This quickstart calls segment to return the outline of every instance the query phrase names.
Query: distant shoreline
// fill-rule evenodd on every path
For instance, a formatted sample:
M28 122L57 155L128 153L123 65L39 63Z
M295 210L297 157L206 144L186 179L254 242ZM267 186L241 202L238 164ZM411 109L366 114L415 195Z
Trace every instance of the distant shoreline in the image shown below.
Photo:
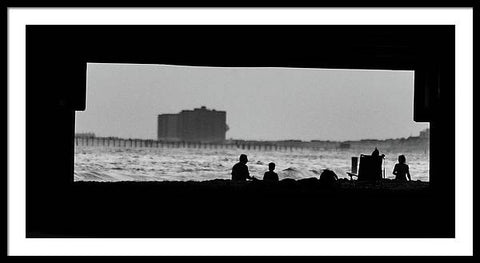
M314 140L310 141L294 140L273 140L269 141L249 140L242 140L230 139L223 141L201 142L203 141L194 142L186 141L164 140L144 139L111 137L99 137L92 134L87 136L79 135L75 135L76 146L88 144L88 141L97 141L94 145L101 144L105 146L110 146L110 141L113 141L113 146L115 146L115 141L121 141L125 146L128 141L132 146L132 142L137 142L143 145L166 145L172 145L172 147L189 147L190 145L194 148L205 148L209 146L215 147L220 146L236 146L237 148L248 149L252 147L260 147L273 148L277 147L284 148L308 148L316 150L323 149L336 149L340 150L357 149L373 149L376 147L383 151L394 149L423 151L425 152L429 151L430 145L429 137L411 136L407 138L387 139L382 140L376 139L368 139L344 141Z

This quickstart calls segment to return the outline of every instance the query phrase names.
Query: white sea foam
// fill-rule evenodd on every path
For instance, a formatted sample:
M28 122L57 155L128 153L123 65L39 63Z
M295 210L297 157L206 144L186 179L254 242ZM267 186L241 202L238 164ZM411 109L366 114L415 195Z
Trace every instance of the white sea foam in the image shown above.
M268 168L268 162L276 162L276 171L281 179L288 178L297 179L313 177L318 177L323 169L333 170L341 178L348 177L346 172L350 170L350 161L352 156L357 156L361 153L351 150L309 151L311 150L295 151L253 151L247 152L241 149L208 149L176 148L118 148L77 146L75 152L74 181L200 181L218 179L230 179L231 168L238 160L239 155L243 153L247 154L249 161L248 165L251 175L261 179ZM423 152L386 152L385 173L387 178L393 178L392 171L399 155L404 154L407 158L413 180L429 181L429 156Z

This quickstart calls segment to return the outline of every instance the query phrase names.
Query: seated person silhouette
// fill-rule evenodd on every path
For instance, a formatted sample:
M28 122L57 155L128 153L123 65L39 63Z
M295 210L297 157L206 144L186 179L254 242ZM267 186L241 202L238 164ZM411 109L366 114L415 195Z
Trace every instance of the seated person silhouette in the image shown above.
M379 151L376 146L374 150L371 155L371 156L376 157L381 157L379 156L384 157L385 157L385 154L380 155L379 152Z
M265 181L274 182L279 181L279 179L278 174L274 172L275 168L275 163L271 162L270 164L269 162L269 171L267 172L265 172L263 179Z
M358 180L363 181L375 181L383 179L382 168L382 164L386 155L382 154L380 155L379 151L375 146L375 149L371 155L367 155L361 154L360 157L358 169Z
M231 176L232 174L232 181L245 181L248 179L254 179L249 174L248 166L245 164L248 162L247 155L243 154L241 154L239 160L240 161L233 166Z
M394 168L393 173L396 177L395 176L395 180L403 181L407 181L407 177L409 182L410 180L411 182L411 177L409 171L409 167L406 163L406 159L404 155L400 155L398 158L398 162L400 163L395 164Z

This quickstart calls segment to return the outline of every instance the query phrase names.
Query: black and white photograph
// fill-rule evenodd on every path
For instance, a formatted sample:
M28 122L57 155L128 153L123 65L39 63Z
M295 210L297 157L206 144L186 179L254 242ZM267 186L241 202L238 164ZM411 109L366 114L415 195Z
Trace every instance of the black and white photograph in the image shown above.
M161 65L87 64L87 110L76 113L75 162L74 181L116 182L121 181L198 181L229 180L239 181L268 180L267 171L271 171L277 181L318 178L326 170L331 170L330 174L346 184L361 183L375 179L387 184L394 180L392 187L418 188L429 186L429 124L413 121L414 71L334 70L283 68L219 68ZM238 177L232 167L242 155L246 155L245 168ZM357 174L360 154L363 169L374 169L376 174ZM378 156L375 164L369 164L369 157Z
M48 34L66 34L65 38L84 42L94 54L84 58L85 82L77 109L74 101L59 101L58 107L74 107L71 117L75 128L73 139L73 176L68 179L72 193L80 197L74 204L73 213L86 220L78 208L94 210L112 220L109 226L80 226L71 234L108 236L122 233L134 236L219 236L298 237L377 236L410 236L453 235L453 219L446 214L453 208L449 195L451 178L433 172L454 168L446 162L439 167L429 161L438 154L446 160L451 156L447 140L441 144L442 152L436 151L429 135L435 133L437 123L446 127L440 130L447 139L450 118L441 111L447 111L450 96L440 97L437 89L453 82L453 26L177 26L168 26L29 26L26 33L34 41ZM421 217L440 217L442 224L408 224L408 219L415 215ZM235 51L217 50L216 43L222 39ZM118 43L129 47L128 58L114 47ZM117 232L118 226L125 224L117 217L136 223ZM149 208L154 200L171 200L154 209ZM350 224L351 214L366 213L364 218L355 218L356 224ZM124 63L105 63L107 55L113 56ZM230 224L236 227L226 230L204 230ZM139 213L118 214L131 205ZM205 214L194 225L186 223L199 214ZM443 202L432 202L431 198L441 192ZM167 229L154 223L160 219L171 226ZM34 58L39 46L27 46ZM317 43L319 34L330 41ZM194 46L191 39L205 38ZM326 227L332 219L339 225ZM167 55L159 50L171 50ZM157 60L159 64L144 63ZM172 59L177 63L163 63Z
M361 246L350 249L346 242L330 252L321 246L317 249L292 243L296 240L327 243L331 240L412 240L404 249L418 249L415 242L431 239L455 241L465 237L459 227L459 186L464 187L470 175L457 172L463 167L459 161L469 161L469 148L461 152L458 124L470 115L460 115L462 93L469 84L459 83L466 72L459 62L459 35L466 32L455 23L415 23L423 18L413 11L392 10L392 15L411 13L411 23L362 23L366 16L359 16L356 23L316 23L308 10L290 10L306 17L275 20L284 11L268 10L263 17L254 12L231 10L223 15L212 9L211 18L222 17L212 22L204 15L180 24L178 17L185 10L132 10L103 10L116 18L103 24L101 13L92 12L89 23L28 23L28 14L24 27L25 168L23 181L12 180L10 185L24 185L25 221L12 222L14 226L24 226L23 238L33 242L58 239L99 242L117 239L121 241L164 242L164 247L139 246L132 254L132 246L105 251L108 255L139 255L146 251L150 255L250 255L302 255L303 251L310 255L361 255ZM393 245L386 249L366 248L365 253L373 252L382 255L407 255L403 248ZM80 10L65 21L84 21ZM226 242L215 246L200 242ZM126 14L137 14L138 24L134 19ZM103 255L98 245L96 255ZM190 242L183 247L180 241Z

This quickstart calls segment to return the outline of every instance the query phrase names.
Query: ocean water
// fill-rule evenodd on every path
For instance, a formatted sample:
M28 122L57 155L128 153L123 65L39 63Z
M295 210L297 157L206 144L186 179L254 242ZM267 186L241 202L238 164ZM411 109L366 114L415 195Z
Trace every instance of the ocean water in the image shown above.
M200 181L218 179L230 179L231 167L238 162L239 155L243 153L247 154L249 160L247 164L251 175L259 179L263 179L263 175L268 169L268 162L276 162L276 170L280 179L289 178L297 179L313 177L318 178L323 169L331 169L341 178L348 178L346 172L350 170L352 156L358 156L362 153L368 154L371 152L363 152L356 150L336 150L314 151L310 150L278 151L262 151L256 150L248 151L240 149L210 149L188 148L133 148L86 146L76 146L75 150L74 181ZM413 180L429 181L429 154L422 151L396 152L380 152L386 154L385 165L386 178L394 178L392 172L399 154L405 154Z

